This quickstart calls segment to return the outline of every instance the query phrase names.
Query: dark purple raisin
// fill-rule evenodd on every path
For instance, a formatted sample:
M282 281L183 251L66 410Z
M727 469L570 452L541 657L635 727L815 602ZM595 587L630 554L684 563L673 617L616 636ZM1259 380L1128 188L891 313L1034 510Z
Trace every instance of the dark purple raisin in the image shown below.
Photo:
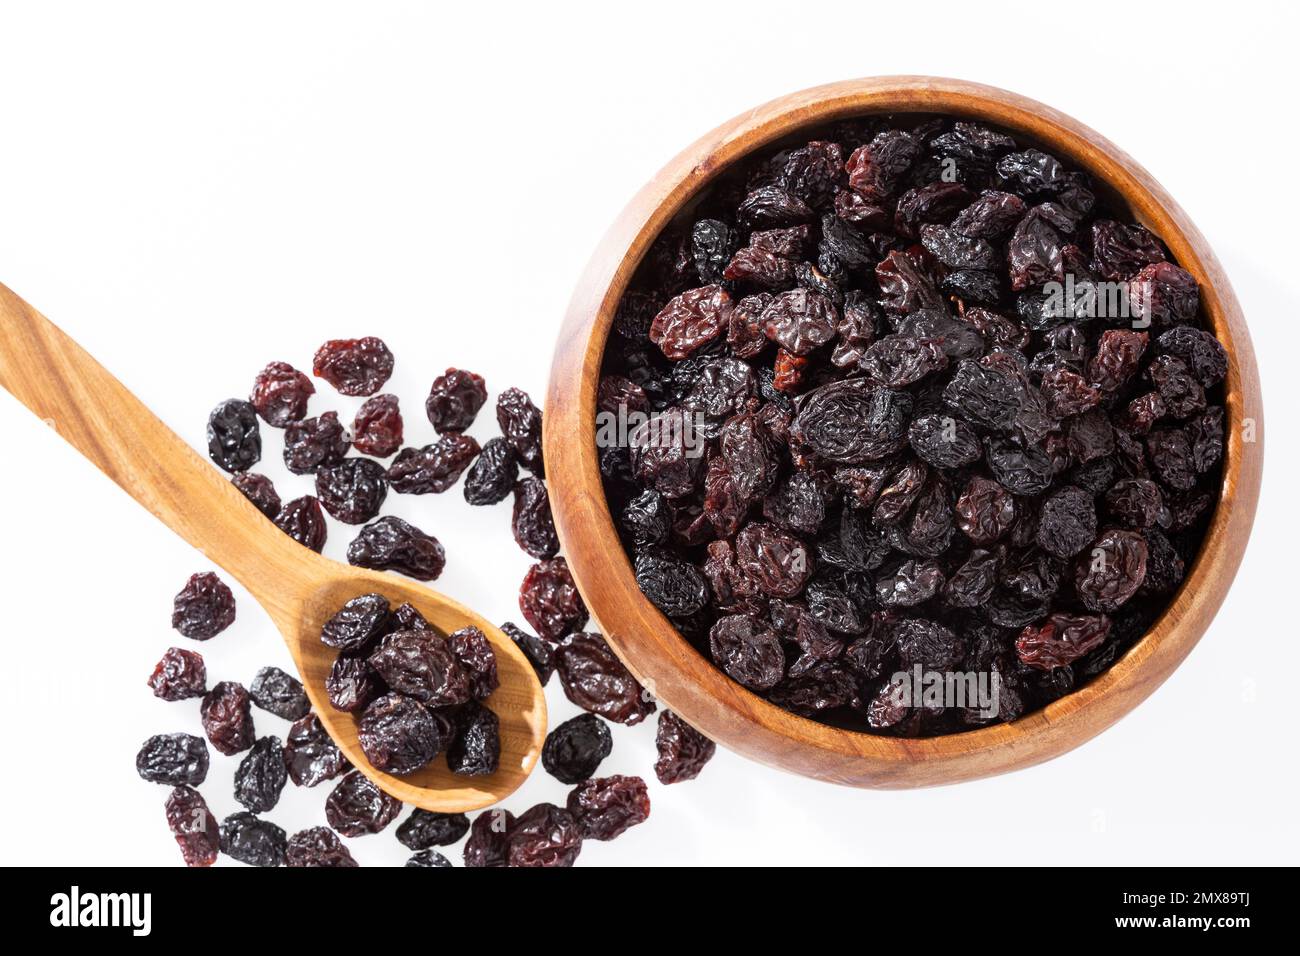
M419 701L402 694L394 693L378 698L366 707L358 722L358 741L369 763L378 770L396 774L407 774L427 766L447 745L451 729L451 720L440 714L436 714Z
M499 719L493 711L475 701L468 703L455 717L455 730L447 751L447 765L453 773L466 776L485 776L496 772L499 766L501 749Z
M204 659L196 652L173 647L167 650L157 664L148 681L155 696L168 701L176 701L203 696L206 692L206 669Z
M578 632L565 638L554 651L556 666L566 696L576 705L589 712L629 726L639 723L656 710L655 702L599 634Z
M540 638L524 631L512 623L504 623L500 628L520 650L528 660L536 673L539 681L544 688L547 684L554 671L554 662L550 646Z
M618 776L590 779L579 784L569 794L566 805L568 810L576 819L584 839L606 841L614 839L632 827L645 821L650 813L650 802L645 782L638 776Z
M496 415L499 428L520 463L538 476L544 476L542 444L542 415L526 393L516 388L508 388L497 397Z
M267 365L256 377L249 401L266 423L274 427L283 427L306 416L309 398L315 391L314 386L306 375L286 363L277 361Z
M552 517L546 486L542 480L534 477L528 477L517 483L514 490L514 503L512 515L512 531L517 544L529 555L538 559L552 558L559 552L559 542Z
M234 780L234 794L236 801L254 813L268 812L276 806L287 780L287 772L280 740L272 735L258 740L240 762L236 770Z
M327 827L317 826L299 832L289 837L286 845L285 862L288 867L309 868L353 868L359 865L334 831Z
M273 520L279 513L282 503L272 481L264 475L250 472L243 472L232 476L232 484L260 511L267 517Z
M349 767L346 759L325 730L316 714L309 714L293 724L287 736L283 756L289 778L296 786L311 787L337 776Z
M174 733L150 737L139 750L136 757L136 769L140 777L146 781L174 786L186 785L198 786L206 779L209 763L208 747L202 738L184 733Z
M277 867L285 864L287 840L285 831L277 825L259 818L252 813L240 811L226 818L220 825L220 851L233 859L247 865L262 867Z
M260 460L262 448L259 423L256 411L250 403L231 398L217 406L210 415L207 428L208 453L212 461L227 472L236 473L246 471Z
M407 848L416 851L429 849L436 846L449 846L459 841L469 831L470 821L464 813L440 813L417 808L398 828L396 834L398 841Z
M249 694L243 686L237 682L225 681L215 685L204 697L200 709L201 720L205 733L215 749L224 754L231 755L247 750L253 746L255 735Z
M588 612L577 590L564 558L558 557L532 565L520 588L519 607L524 617L541 637L553 643L560 641L564 636L582 627L588 619Z
M389 570L401 573L420 581L433 581L440 575L445 565L445 551L438 540L397 517L388 516L379 519L364 527L348 548L347 559L350 564L374 570Z
M319 467L337 464L343 461L351 445L351 440L335 412L326 412L317 417L291 423L285 429L283 458L286 466L292 473L301 475L315 473Z
M208 640L225 630L234 622L236 615L235 598L230 588L213 573L206 572L192 575L182 590L175 597L171 623L173 627L184 636L197 640Z
M489 440L483 445L480 453L466 473L464 487L464 495L467 503L477 506L496 504L509 496L517 481L518 465L511 447L504 438L497 437Z
M328 530L320 502L315 496L307 495L286 503L275 519L275 524L294 540L313 551L320 553L323 549L327 538Z
M404 425L397 396L387 394L380 394L368 399L357 412L352 429L354 446L360 453L380 458L385 458L395 453L403 445Z
M660 714L656 736L657 759L654 767L657 779L664 785L668 785L694 779L715 754L716 746L713 741L701 734L672 712L664 709Z
M350 396L372 396L388 381L394 366L393 355L383 341L372 336L359 339L329 340L317 351L313 364L313 374L326 380L342 394Z
M544 769L563 784L577 784L593 775L601 763L612 752L612 739L608 725L598 716L588 713L565 721L550 731L543 746L541 757Z
M399 814L403 805L397 799L387 794L358 771L354 770L343 777L331 792L325 804L326 819L330 826L344 836L353 837L382 832Z
M317 496L325 510L336 519L348 524L362 524L377 516L387 495L388 485L384 467L375 461L364 458L349 458L336 465L322 467L316 472L315 484Z
M181 785L175 788L169 795L165 805L167 823L180 849L187 867L204 867L212 865L216 861L220 845L220 828L217 820L198 791L188 786Z
M486 401L487 393L483 378L471 372L449 367L443 375L434 380L430 393L426 401L426 413L435 430L441 435L451 432L462 432L471 426L478 412Z
M249 688L250 698L258 707L286 720L295 721L307 715L310 710L310 704L302 684L293 676L275 667L264 667L258 671Z
M388 479L394 491L400 494L419 494L442 493L454 485L464 471L479 454L481 448L473 437L451 432L441 438L437 443L419 448L405 448L399 453L388 468Z

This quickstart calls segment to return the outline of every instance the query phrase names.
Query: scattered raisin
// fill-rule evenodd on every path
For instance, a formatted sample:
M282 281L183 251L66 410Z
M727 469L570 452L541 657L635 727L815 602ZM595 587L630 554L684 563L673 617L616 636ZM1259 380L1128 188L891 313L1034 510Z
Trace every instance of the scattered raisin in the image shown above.
M165 652L147 681L155 696L168 701L174 701L203 696L206 692L206 667L202 656L196 652L173 647Z
M313 373L331 384L342 394L353 397L374 395L387 381L392 373L394 362L393 356L383 341L373 336L359 339L329 340L316 353L313 364Z
M441 435L451 432L462 432L471 426L478 412L486 401L487 393L483 378L471 372L449 367L443 375L434 380L430 393L426 401L426 413L435 430Z
M356 414L352 430L354 447L361 453L379 458L385 458L394 454L403 445L404 425L397 396L382 393L366 400Z
M347 559L350 564L374 570L389 570L401 573L420 581L433 581L441 574L446 562L444 549L438 540L395 516L385 516L364 527L348 548Z
M612 750L612 739L608 725L598 715L587 713L564 722L551 730L544 743L541 758L544 769L563 784L576 784L590 778Z
M281 428L306 416L309 398L316 390L308 377L287 363L277 361L269 364L257 375L249 400L257 412L268 425Z
M208 640L225 630L234 622L236 615L235 598L230 588L213 573L206 572L192 575L182 590L175 596L171 626L184 636L197 640Z

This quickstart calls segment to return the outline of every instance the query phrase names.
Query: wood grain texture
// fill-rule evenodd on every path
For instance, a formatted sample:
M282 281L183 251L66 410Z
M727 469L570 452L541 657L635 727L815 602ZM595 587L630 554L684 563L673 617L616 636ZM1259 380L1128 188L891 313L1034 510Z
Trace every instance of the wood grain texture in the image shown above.
M425 587L391 574L350 567L317 555L278 530L222 475L170 430L85 351L7 288L0 284L0 383L160 520L240 582L259 601L285 639L317 715L353 765L398 799L430 810L457 813L494 804L518 788L533 769L547 732L545 697L530 663L508 638L478 614ZM497 657L501 686L486 703L501 718L501 769L482 778L452 775L441 756L428 768L401 778L372 769L358 746L355 718L332 709L323 687L336 653L318 640L323 623L348 600L366 592L381 592L394 604L410 602L443 634L474 624L488 636Z
M806 90L765 104L718 127L679 154L634 198L605 236L576 289L555 352L545 412L545 450L552 506L569 564L592 615L625 663L666 705L715 741L745 756L795 773L861 787L898 788L946 784L1006 772L1058 756L1099 734L1155 691L1201 639L1228 591L1246 546L1258 500L1263 461L1263 417L1258 373L1246 325L1231 285L1205 239L1175 202L1141 166L1102 136L1054 109L1007 91L957 80L911 76L851 80ZM730 680L677 634L669 622L639 591L605 503L594 440L595 398L604 347L617 304L651 242L720 172L758 149L835 120L886 112L933 112L990 122L1016 132L1090 173L1166 244L1177 261L1201 284L1203 310L1230 356L1226 405L1229 427L1221 498L1202 549L1173 602L1145 637L1104 674L1044 709L1010 723L939 738L895 739L836 729L785 712Z

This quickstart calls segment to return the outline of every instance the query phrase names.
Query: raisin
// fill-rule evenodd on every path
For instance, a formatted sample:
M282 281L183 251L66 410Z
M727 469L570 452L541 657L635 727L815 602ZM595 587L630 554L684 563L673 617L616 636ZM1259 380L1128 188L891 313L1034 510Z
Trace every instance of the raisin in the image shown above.
M289 721L295 721L307 715L310 710L310 703L302 685L297 679L276 667L264 667L258 671L249 688L249 693L253 703L262 709Z
M791 438L824 460L838 464L854 464L881 459L901 449L906 442L906 432L911 418L912 400L909 395L886 388L873 388L860 381L845 381L828 384L808 393L791 425Z
M870 144L862 146L853 151L846 164L849 186L870 202L878 202L893 195L907 171L920 155L920 144L908 133L897 130L886 130L875 137Z
M945 585L943 570L933 561L908 560L899 565L892 573L883 575L876 582L876 598L882 607L913 607L923 603L936 596Z
M206 667L202 656L196 652L173 647L165 652L147 681L156 697L168 701L176 701L203 696L206 692Z
M938 415L928 415L915 419L909 427L908 436L909 442L918 456L932 466L940 468L959 468L974 463L984 454L978 437L972 428L962 421L950 416Z
M1157 353L1177 357L1186 363L1203 387L1210 388L1224 379L1228 369L1228 360L1223 346L1211 335L1203 330L1186 326L1179 326L1162 333L1157 340Z
M536 673L540 684L545 687L554 671L554 662L550 646L540 638L524 631L510 622L500 625L500 629L517 646L527 659Z
M619 517L619 524L624 532L635 544L643 546L665 544L671 531L673 515L667 498L659 492L652 490L645 490L625 506Z
M1037 541L1044 550L1061 558L1071 557L1087 547L1094 539L1097 529L1096 512L1092 495L1077 487L1067 485L1051 494L1044 502L1040 511L1037 532Z
M571 702L589 712L629 726L639 723L656 710L656 704L599 634L580 632L568 635L554 650L554 659L564 692Z
M240 762L236 770L234 780L234 798L247 809L255 813L268 812L276 806L287 780L287 772L280 740L273 736L260 738Z
M996 555L981 549L973 549L965 562L952 573L944 588L944 599L951 607L976 608L984 606L991 598L999 579L1000 563Z
M315 714L309 714L293 724L287 736L283 756L289 778L298 787L313 787L326 780L334 778L348 768L348 763Z
M313 364L313 373L331 384L342 394L356 397L374 395L387 381L392 373L394 365L393 355L383 341L373 336L359 339L329 340L316 352Z
M694 224L691 237L693 257L698 278L701 283L715 283L721 281L722 273L731 256L737 238L732 228L722 221L710 219L702 219Z
M287 839L285 831L271 822L263 820L249 812L238 812L226 818L220 825L220 850L233 859L247 865L262 867L276 867L284 865L286 859Z
M432 494L441 493L452 487L481 451L475 438L457 433L451 433L439 439L437 443L419 448L406 448L399 452L389 467L387 477L394 491L400 494Z
M918 618L907 618L896 621L890 629L890 638L896 646L901 664L909 669L919 664L924 670L945 671L955 668L965 654L966 648L965 641L947 628L930 620Z
M488 397L483 378L471 372L450 367L443 375L434 380L426 404L426 412L430 422L441 436L451 432L462 432L470 427Z
M320 501L314 496L308 495L293 500L285 504L274 520L277 527L298 543L318 553L322 552L327 538L328 530Z
M335 661L325 682L326 692L332 706L338 710L350 713L358 713L383 692L383 682L364 658L339 656Z
M952 228L958 233L973 238L994 239L1006 234L1023 218L1027 208L1023 200L1014 194L995 190L985 190L974 202L962 209L952 221Z
M400 775L413 772L426 766L446 747L451 730L451 722L443 715L433 713L419 701L398 692L378 698L366 707L358 724L358 741L370 764L378 770Z
M420 581L433 581L441 574L446 562L444 549L437 539L395 516L386 516L366 525L348 547L347 560L352 565L375 570L389 570L401 573Z
M1133 276L1129 291L1131 308L1134 314L1142 316L1159 326L1179 325L1194 321L1199 307L1199 287L1195 278L1187 271L1171 263L1162 261L1144 266Z
M789 153L777 177L778 185L816 209L832 203L836 191L846 182L843 153L839 143L828 141L814 141Z
M737 208L737 221L743 228L752 229L793 226L813 218L813 211L804 201L787 190L775 185L767 185L751 191Z
M550 731L543 746L541 757L544 769L563 784L579 783L593 776L600 764L612 752L612 739L608 725L599 717L593 714L583 714L562 723Z
M380 394L368 399L357 412L353 426L353 443L358 452L380 458L385 458L395 453L403 444L404 426L397 396L388 394Z
M1146 376L1157 389L1167 414L1179 419L1185 419L1204 411L1206 407L1206 398L1204 389L1181 360L1170 355L1158 355L1147 367Z
M1189 491L1195 486L1197 470L1193 458L1192 444L1185 431L1174 429L1152 430L1146 439L1147 455L1160 482L1173 491Z
M668 554L645 552L637 556L635 566L636 581L643 593L662 611L669 616L688 617L703 608L709 597L708 584L698 570L691 564Z
M713 625L709 635L710 652L714 661L734 680L753 690L768 690L777 685L785 675L785 658L778 637L770 630L758 627L748 615L737 614L722 617Z
M446 640L454 657L468 676L471 695L476 700L485 700L499 687L499 681L495 654L485 634L478 627L468 626L451 633Z
M173 627L184 636L201 641L210 639L225 630L234 622L236 615L235 598L230 588L213 573L205 572L191 576L184 587L175 597L171 623Z
M416 630L394 632L383 640L378 650L370 655L368 663L390 688L434 707L440 707L463 704L472 698L470 676L457 660L447 640L434 633Z
M448 846L457 842L469 831L470 823L465 814L459 813L453 814L432 812L417 807L408 818L398 827L396 834L398 841L409 849L418 851L427 850L436 846Z
M257 412L250 403L231 398L217 406L210 415L207 428L208 453L212 461L227 472L235 473L247 471L260 460L262 447Z
M306 416L309 398L316 390L308 377L287 363L277 361L269 364L256 376L249 401L268 425L281 428Z
M1145 228L1137 224L1127 225L1110 220L1098 220L1092 224L1093 269L1108 280L1130 279L1146 265L1163 261L1165 257L1158 239Z
M575 817L568 811L552 804L544 803L535 806L519 816L509 828L506 837L507 850L506 861L509 867L570 867L576 860L581 850L582 831Z
M189 786L176 786L169 795L165 805L167 823L180 849L187 867L204 867L212 865L216 861L220 845L220 829L217 820L212 814L200 793Z
M559 551L559 541L556 533L545 483L538 478L530 477L522 480L514 487L514 503L512 515L512 531L516 542L524 552L537 559L553 558Z
M289 837L286 845L285 862L288 867L351 868L359 865L334 831L327 827L317 826L299 832Z
M251 472L242 472L232 476L232 484L261 512L267 517L274 520L281 508L282 503L272 481L264 475Z
M586 780L574 788L568 796L566 806L577 822L583 838L604 841L613 840L630 828L645 821L650 813L650 802L645 782L637 776L612 776Z
M518 465L511 448L504 438L498 437L489 440L483 445L480 453L466 473L464 487L464 496L467 503L477 506L496 504L508 497L515 486L518 475Z
M917 338L907 335L896 334L886 336L876 341L864 351L859 366L872 383L892 389L903 388L947 367L948 361L939 340Z
M1105 495L1106 508L1111 517L1127 527L1137 529L1145 529L1153 526L1160 520L1164 507L1163 495L1155 482L1145 479L1122 479L1114 484Z
M692 728L673 712L665 710L660 713L656 736L657 759L654 767L656 776L660 783L667 785L694 779L714 755L716 750L715 743Z
M202 724L209 741L221 754L232 755L253 747L255 736L249 693L238 682L224 681L215 685L203 698L200 710Z
M283 458L286 466L290 472L300 475L315 473L319 467L334 465L343 461L351 445L351 440L335 412L326 412L317 417L291 423L285 429Z
M463 848L463 859L466 867L506 867L509 850L507 837L515 822L514 816L504 809L489 809L480 814L471 825L470 834Z
M752 521L736 537L736 558L739 569L753 580L762 592L772 597L793 597L800 592L813 571L813 559L810 550L802 540L770 524Z
M564 636L582 627L588 619L588 612L574 583L564 558L559 557L534 564L527 573L521 586L519 597L519 607L526 620L541 637L553 643L560 641Z
M453 865L441 854L432 850L423 850L412 855L404 865L405 867L428 868L449 868Z
M776 296L760 316L766 336L792 354L802 356L827 343L834 336L839 317L834 304L823 295L804 289L796 289Z
M447 751L447 764L453 773L468 776L483 776L495 773L499 766L501 749L499 719L494 712L476 702L471 702L456 716L456 729Z
M1100 612L1114 612L1135 594L1145 578L1148 552L1146 542L1142 535L1132 531L1110 530L1101 534L1090 549L1079 556L1076 563L1075 582L1079 598L1089 610Z
M538 476L544 476L542 441L542 415L526 393L516 388L509 388L498 396L496 411L497 422L503 436L513 451L518 462Z
M358 651L367 647L384 633L389 619L390 605L387 599L380 594L370 593L350 600L326 622L322 629L321 639L324 644L344 652Z
M317 496L325 510L336 519L348 524L362 524L377 516L388 493L388 484L383 466L369 459L350 458L336 465L320 468L316 474L315 484Z
M1021 632L1015 644L1018 657L1027 666L1041 670L1048 670L1069 665L1103 643L1111 631L1111 620L1104 615L1086 616L1054 614L1040 626L1028 626Z
M136 755L136 768L140 777L146 781L174 786L187 785L198 786L206 779L209 763L208 747L202 738L184 733L174 733L150 737Z
M401 802L387 794L358 771L352 770L340 780L327 799L325 807L326 818L330 826L344 836L354 837L381 832L386 827L399 815L402 807Z
M1225 439L1224 410L1221 406L1212 406L1188 425L1187 433L1191 447L1193 466L1198 473L1203 474L1212 470L1222 459Z
M675 361L685 359L701 347L716 339L726 331L733 306L729 294L720 285L707 285L683 293L673 299L655 316L649 331L650 342L658 346L666 357Z

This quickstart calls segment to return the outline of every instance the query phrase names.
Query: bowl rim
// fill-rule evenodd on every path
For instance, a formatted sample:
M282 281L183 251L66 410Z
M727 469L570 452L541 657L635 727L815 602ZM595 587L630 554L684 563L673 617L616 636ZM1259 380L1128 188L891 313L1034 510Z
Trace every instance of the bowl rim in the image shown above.
M989 776L1056 757L1099 734L1153 693L1195 646L1221 604L1242 559L1257 505L1263 462L1263 419L1258 374L1247 328L1232 287L1207 242L1183 211L1145 169L1098 133L1053 108L1005 90L960 80L921 76L886 76L836 82L786 95L729 120L682 151L634 197L602 240L575 291L556 347L544 418L546 459L555 523L576 583L601 632L634 675L666 706L716 742L755 760L818 779L869 787L927 786ZM1220 494L1205 540L1178 593L1149 630L1107 670L1048 706L1010 722L939 737L895 738L833 727L787 712L734 682L683 638L669 620L641 594L606 504L594 440L595 392L613 314L639 263L660 232L702 189L737 161L780 140L838 120L877 113L939 113L1000 125L1098 178L1127 204L1135 220L1151 229L1201 285L1202 309L1230 358L1224 401L1228 422Z

